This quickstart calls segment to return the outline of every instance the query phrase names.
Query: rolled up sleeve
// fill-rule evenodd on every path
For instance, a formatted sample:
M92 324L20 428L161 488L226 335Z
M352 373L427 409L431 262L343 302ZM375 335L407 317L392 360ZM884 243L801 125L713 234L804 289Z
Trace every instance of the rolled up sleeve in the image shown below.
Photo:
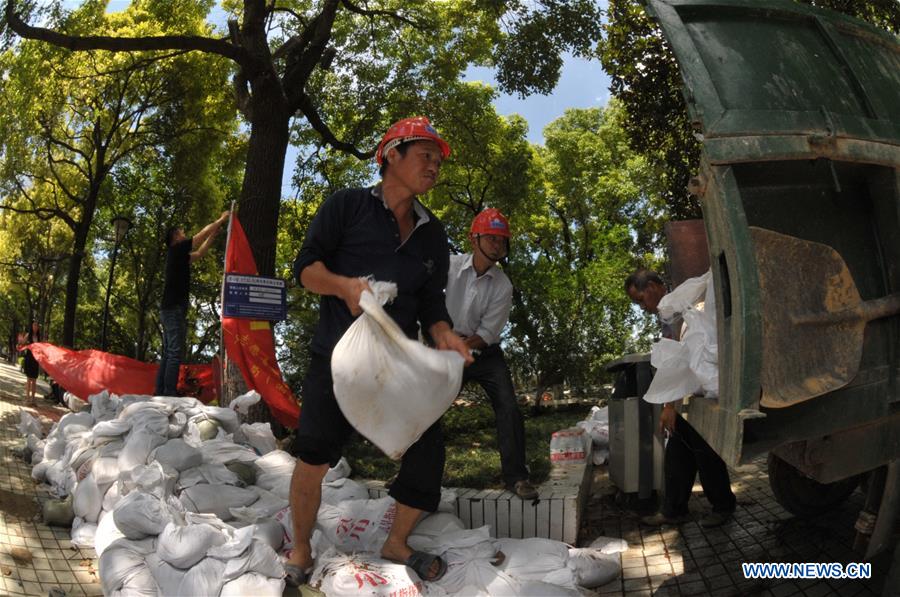
M502 285L498 284L495 295L491 297L491 300L475 332L487 345L493 345L500 342L502 331L508 321L511 309L513 286L504 277Z

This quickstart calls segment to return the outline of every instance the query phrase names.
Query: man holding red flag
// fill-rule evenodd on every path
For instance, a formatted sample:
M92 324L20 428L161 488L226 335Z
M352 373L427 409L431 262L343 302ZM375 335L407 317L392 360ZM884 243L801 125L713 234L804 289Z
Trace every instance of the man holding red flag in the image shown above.
M360 277L371 275L378 280L396 282L399 296L385 309L410 338L416 338L420 326L429 333L438 349L456 350L471 364L472 358L462 339L453 332L444 299L449 263L448 239L441 223L416 198L435 186L442 162L451 150L425 117L413 117L393 123L375 151L382 181L372 188L340 190L323 203L312 222L293 269L297 279L306 289L321 295L319 320L312 344L312 356L303 390L303 404L294 449L298 458L291 484L291 503L295 548L286 569L290 585L304 584L312 567L310 540L321 498L321 482L330 465L337 464L343 445L353 430L341 412L332 391L330 357L334 346L361 311L358 298L367 285ZM406 541L422 512L437 510L446 452L438 421L404 454L399 474L389 490L397 503L396 518L380 553L387 559L407 564L425 581L438 580L448 567L441 557L411 550Z

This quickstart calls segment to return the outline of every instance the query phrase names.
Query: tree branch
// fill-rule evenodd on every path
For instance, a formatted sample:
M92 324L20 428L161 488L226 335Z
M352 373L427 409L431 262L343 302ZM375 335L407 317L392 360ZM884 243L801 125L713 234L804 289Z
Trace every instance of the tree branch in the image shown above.
M302 39L300 47L289 55L288 64L283 79L283 88L291 107L297 107L304 92L303 87L318 63L331 37L331 31L336 17L339 0L327 0L324 5L320 14L306 27L301 35ZM291 63L290 56L298 55L296 60Z
M358 6L349 0L341 0L343 5L351 12L365 16L385 16L405 23L419 30L426 30L431 26L427 23L419 23L409 18L392 11L384 10L379 10L365 9Z
M374 150L363 152L358 149L352 144L338 140L334 134L321 118L309 97L305 94L301 92L299 100L299 108L306 118L309 123L320 135L325 143L337 149L353 155L361 160L366 160L371 158L374 154Z
M15 0L7 0L5 9L6 19L9 27L23 38L44 41L73 51L94 50L105 50L115 52L166 50L193 50L220 55L239 63L249 60L249 55L242 49L223 40L200 36L178 35L139 37L132 38L105 36L73 36L50 29L32 26L21 20L14 7Z

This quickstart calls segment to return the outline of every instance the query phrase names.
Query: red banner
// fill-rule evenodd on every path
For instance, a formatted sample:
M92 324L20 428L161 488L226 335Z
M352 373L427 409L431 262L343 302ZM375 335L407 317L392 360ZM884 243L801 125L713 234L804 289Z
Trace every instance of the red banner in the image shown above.
M239 318L223 317L222 328L226 354L239 368L248 387L259 393L277 421L290 428L296 428L298 422L300 409L299 403L283 379L276 359L273 332L269 321ZM257 275L257 269L247 238L236 215L232 214L229 241L226 254L226 273Z
M91 349L76 351L46 343L35 343L28 346L40 366L64 389L85 400L91 395L99 393L105 389L116 394L133 394L150 395L154 393L158 364L146 363L127 357ZM179 372L178 391L183 396L194 396L206 404L218 398L211 365L182 365Z

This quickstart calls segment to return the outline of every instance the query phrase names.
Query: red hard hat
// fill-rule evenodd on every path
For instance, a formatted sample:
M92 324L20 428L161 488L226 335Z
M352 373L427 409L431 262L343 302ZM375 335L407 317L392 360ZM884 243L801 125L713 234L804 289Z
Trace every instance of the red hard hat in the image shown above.
M470 236L485 234L501 236L508 238L511 236L508 220L500 211L494 208L487 208L482 211L472 220L470 232Z
M382 164L386 152L400 143L418 140L430 140L436 142L440 147L444 160L448 157L451 151L447 142L443 140L431 124L427 117L419 116L400 120L394 123L385 134L378 146L375 157L378 164Z

